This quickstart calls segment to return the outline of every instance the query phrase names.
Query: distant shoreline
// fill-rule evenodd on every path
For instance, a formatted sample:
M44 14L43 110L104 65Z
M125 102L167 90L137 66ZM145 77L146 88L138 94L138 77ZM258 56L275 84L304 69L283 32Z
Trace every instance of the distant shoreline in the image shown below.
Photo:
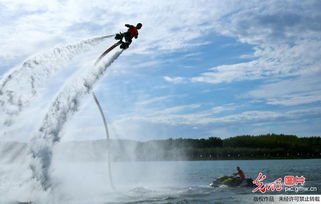
M216 137L210 137L206 139L195 139L185 138L158 140L152 140L143 142L139 141L118 139L112 139L110 146L111 157L113 161L195 161L218 160L273 160L296 159L321 159L321 137L305 137L301 138L294 135L271 134L266 135L252 136L249 135L239 136L223 139ZM102 161L106 159L106 139L101 140L81 141L63 142L57 146L61 149L56 153L63 152L64 156L68 161L73 159L77 161ZM18 142L0 141L0 150L2 147L2 157L6 154L10 154L10 151L18 151L22 152L27 151L27 143Z
M321 159L321 155L320 157L303 157L293 158L295 157L288 158L282 157L284 158L244 158L234 159L236 158L228 159L204 159L186 160L138 160L141 161L228 161L249 160L247 161L254 160L308 160L317 159Z

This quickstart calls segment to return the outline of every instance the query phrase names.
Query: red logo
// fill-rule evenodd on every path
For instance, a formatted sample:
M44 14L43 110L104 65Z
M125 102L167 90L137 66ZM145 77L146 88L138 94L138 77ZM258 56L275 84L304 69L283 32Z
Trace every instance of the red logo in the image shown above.
M284 181L282 184L282 178L279 178L267 185L262 182L267 178L264 174L260 172L257 177L252 183L258 186L256 188L252 190L253 193L259 191L264 194L267 190L272 191L280 191L283 189L283 185L288 186L300 185L304 185L305 181L305 177L303 176L300 177L296 176L286 176L284 177Z

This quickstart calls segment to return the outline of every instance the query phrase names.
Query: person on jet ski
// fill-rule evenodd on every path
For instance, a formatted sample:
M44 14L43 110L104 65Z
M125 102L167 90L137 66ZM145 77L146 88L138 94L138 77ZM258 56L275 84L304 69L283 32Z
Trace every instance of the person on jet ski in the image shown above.
M237 166L236 168L237 172L232 175L237 176L235 177L240 178L240 180L244 180L245 179L245 175L244 172L240 169L241 168Z
M241 168L237 166L236 168L237 172L232 175L234 175L239 177L240 178L245 179L245 175L244 172L240 169Z
M241 168L237 166L236 168L237 172L232 175L236 176L236 181L237 183L241 183L245 180L245 176L244 172L240 169Z
M232 176L223 176L219 177L213 181L210 185L210 186L215 187L222 185L226 185L232 187L240 186L245 187L254 187L255 185L254 183L253 185L253 180L250 178L245 178L245 174L244 173L240 168L241 167L236 167L237 172L232 174L234 175Z
M129 24L125 24L126 28L127 26L128 28L127 32L123 33L116 34L115 39L118 40L122 40L122 38L126 39L124 40L126 41L121 44L120 48L125 49L127 49L131 43L133 38L137 39L138 37L138 30L141 29L142 25L143 24L139 23L135 26Z

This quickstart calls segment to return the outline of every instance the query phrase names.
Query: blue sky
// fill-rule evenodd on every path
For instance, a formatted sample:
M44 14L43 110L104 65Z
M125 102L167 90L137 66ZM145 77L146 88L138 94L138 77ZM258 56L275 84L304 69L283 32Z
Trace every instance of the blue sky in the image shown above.
M116 33L125 30L124 24L142 22L143 26L138 39L134 41L132 45L110 68L95 89L107 115L113 137L118 137L145 140L183 137L200 138L215 136L223 138L245 134L285 133L301 136L321 135L321 1L239 1L235 0L227 1L114 1L98 0L93 2L72 0L64 1L49 0L45 2L34 0L26 2L21 0L10 1L5 0L0 3L1 26L0 31L0 76L30 56L54 47L102 35ZM85 97L80 110L68 123L63 134L65 139L91 139L104 138L104 131L99 114L91 98ZM48 88L53 97L59 90L59 83L51 83ZM97 54L114 42L110 39L97 50ZM21 137L22 128L12 133L17 138ZM71 72L61 72L61 77L67 79ZM43 104L50 102L50 97L42 96Z

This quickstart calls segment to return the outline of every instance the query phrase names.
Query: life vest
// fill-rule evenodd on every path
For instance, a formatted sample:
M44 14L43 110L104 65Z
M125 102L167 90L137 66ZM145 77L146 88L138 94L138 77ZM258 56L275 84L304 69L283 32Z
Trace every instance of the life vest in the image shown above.
M243 171L241 170L239 170L238 173L240 178L245 178L245 175Z
M128 32L130 33L130 37L132 40L132 38L137 36L138 35L138 31L136 27L132 26L134 27L130 27L128 30Z

